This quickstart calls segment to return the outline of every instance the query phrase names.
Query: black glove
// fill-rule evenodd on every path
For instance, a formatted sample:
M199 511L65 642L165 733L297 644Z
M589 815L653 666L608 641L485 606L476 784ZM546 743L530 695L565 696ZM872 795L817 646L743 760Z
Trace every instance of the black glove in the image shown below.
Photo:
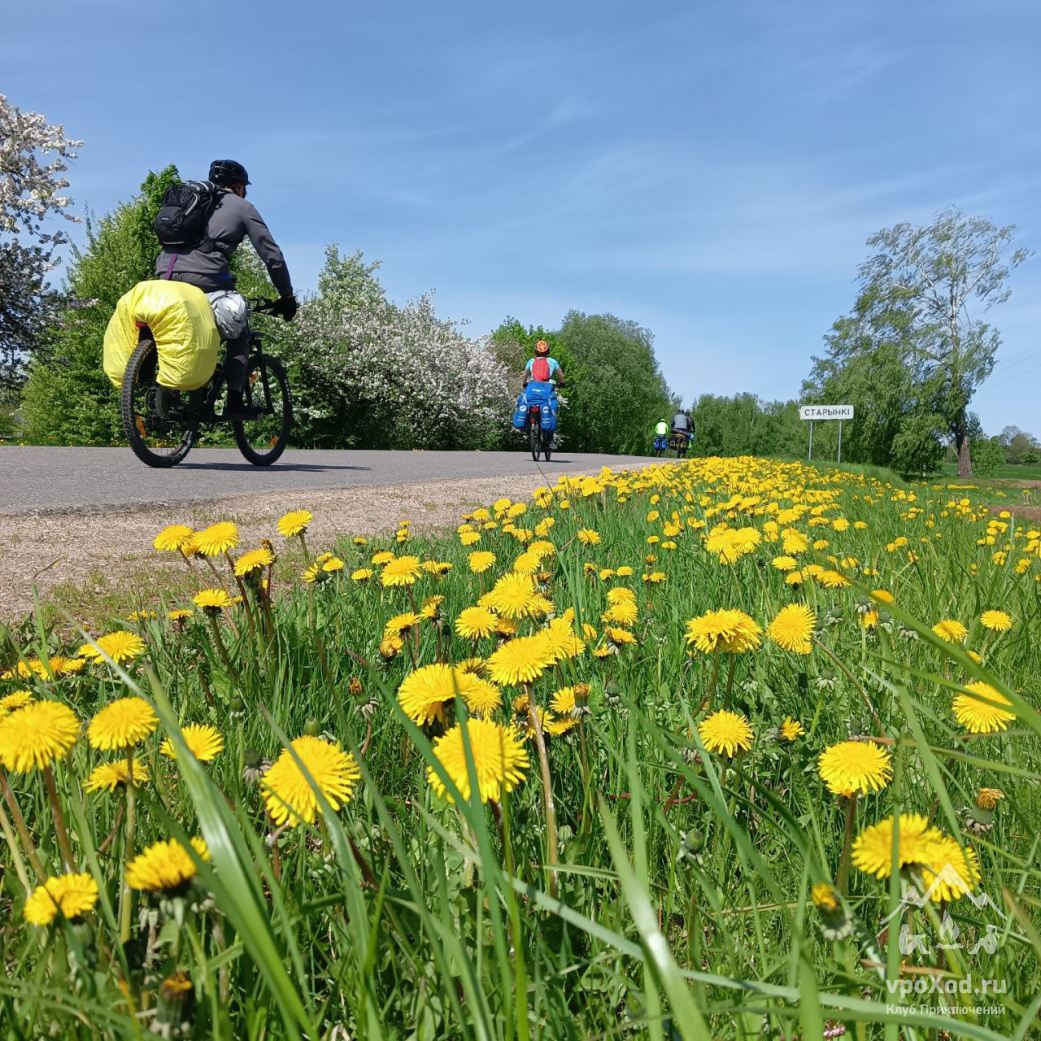
M298 304L295 296L280 297L271 308L270 313L283 319L288 322L292 321L296 316L298 309Z

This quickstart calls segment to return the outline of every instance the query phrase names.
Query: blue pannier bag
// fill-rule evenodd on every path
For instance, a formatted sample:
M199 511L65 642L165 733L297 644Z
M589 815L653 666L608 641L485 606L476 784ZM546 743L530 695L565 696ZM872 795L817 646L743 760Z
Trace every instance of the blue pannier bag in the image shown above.
M555 388L551 383L532 381L519 396L512 422L515 429L524 430L527 426L530 407L538 407L540 411L540 424L543 430L555 431L557 427L557 402Z
M512 422L514 429L523 430L527 424L528 407L523 390L518 398L516 407Z

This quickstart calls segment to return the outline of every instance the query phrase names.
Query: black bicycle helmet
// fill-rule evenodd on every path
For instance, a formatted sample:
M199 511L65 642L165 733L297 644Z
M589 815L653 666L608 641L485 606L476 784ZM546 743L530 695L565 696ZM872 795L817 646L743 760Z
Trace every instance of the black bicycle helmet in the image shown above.
M208 180L214 184L222 187L226 187L236 184L250 184L247 171L243 165L237 161L224 159L226 160L216 160L212 162L209 169Z

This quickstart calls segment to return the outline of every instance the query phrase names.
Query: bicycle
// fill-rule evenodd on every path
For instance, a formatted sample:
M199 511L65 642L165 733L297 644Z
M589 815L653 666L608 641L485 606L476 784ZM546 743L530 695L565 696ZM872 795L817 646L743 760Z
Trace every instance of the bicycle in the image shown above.
M551 460L556 423L552 422L552 428L543 425L543 414L552 415L551 400L555 390L551 384L532 381L525 389L527 413L526 424L528 428L530 447L533 460L537 462L541 453L546 463Z
M120 403L122 424L132 451L148 467L170 468L183 460L205 431L229 422L238 449L249 462L258 466L272 465L286 449L292 427L292 396L284 366L277 358L263 353L261 335L250 328L246 386L243 395L245 407L256 414L250 419L224 420L217 408L226 389L223 367L219 362L208 385L186 393L157 384L158 354L151 330L142 325L137 346L130 358L122 380ZM249 301L251 312L269 312L276 301L263 298Z

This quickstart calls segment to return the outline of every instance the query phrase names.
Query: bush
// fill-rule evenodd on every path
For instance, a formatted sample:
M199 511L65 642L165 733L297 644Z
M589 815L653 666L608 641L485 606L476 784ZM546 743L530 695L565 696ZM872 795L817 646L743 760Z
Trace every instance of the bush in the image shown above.
M989 477L995 476L1005 464L1005 452L998 437L975 440L971 446L971 456L974 474L978 476Z
M287 353L301 406L301 441L326 447L479 449L496 447L502 438L513 405L506 369L485 343L463 337L449 321L437 318L429 295L399 308L387 300L371 266L363 264L360 253L342 259L332 246L320 280L319 296L302 307Z

